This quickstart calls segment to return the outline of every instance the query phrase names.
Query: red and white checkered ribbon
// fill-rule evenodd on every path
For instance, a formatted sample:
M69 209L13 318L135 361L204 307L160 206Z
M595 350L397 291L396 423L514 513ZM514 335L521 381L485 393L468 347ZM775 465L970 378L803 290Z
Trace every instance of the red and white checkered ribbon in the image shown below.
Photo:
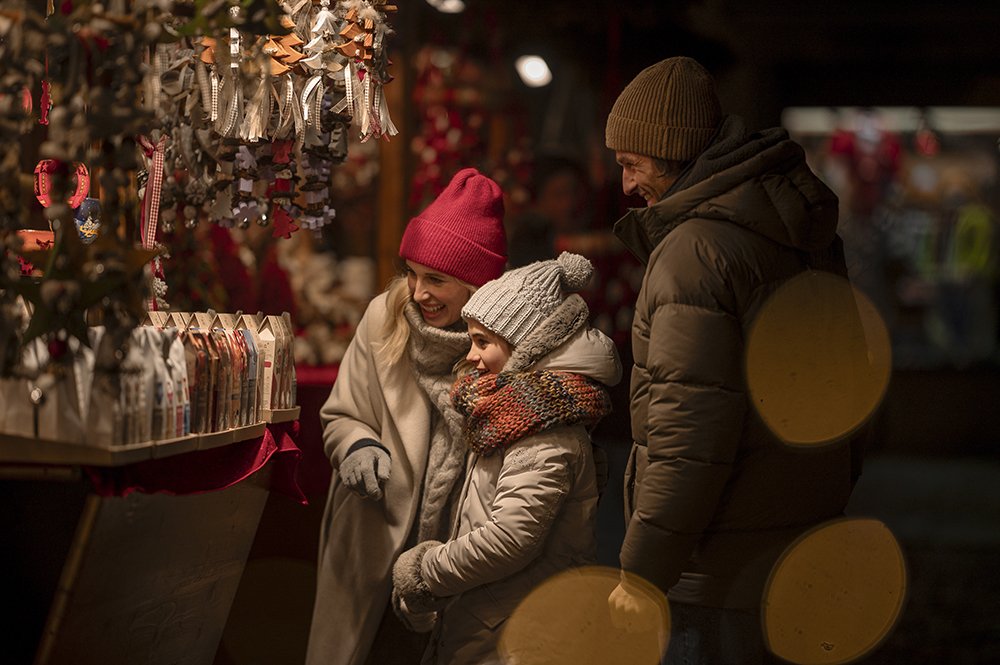
M160 210L160 203L163 177L165 144L168 137L163 134L156 145L147 137L139 134L137 141L148 159L152 158L143 200L142 219L140 230L142 245L144 249L151 250L155 248L156 236ZM156 277L163 278L163 271L158 257L150 263L151 273ZM157 309L155 297L147 302L147 308L152 311Z

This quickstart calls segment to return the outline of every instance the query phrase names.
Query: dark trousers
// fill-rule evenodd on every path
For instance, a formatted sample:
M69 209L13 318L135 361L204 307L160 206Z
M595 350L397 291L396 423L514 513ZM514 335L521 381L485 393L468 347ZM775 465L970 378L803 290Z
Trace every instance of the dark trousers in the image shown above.
M760 611L717 608L670 602L671 626L667 650L662 661L663 665L775 665L782 662L768 652L764 645Z

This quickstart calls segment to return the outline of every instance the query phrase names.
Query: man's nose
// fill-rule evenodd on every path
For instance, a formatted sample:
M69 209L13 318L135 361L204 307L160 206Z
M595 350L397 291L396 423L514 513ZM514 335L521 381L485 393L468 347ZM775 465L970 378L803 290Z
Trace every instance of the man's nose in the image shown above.
M628 171L623 170L622 175L622 185L623 191L625 195L631 195L636 187L636 184L634 180L627 172Z

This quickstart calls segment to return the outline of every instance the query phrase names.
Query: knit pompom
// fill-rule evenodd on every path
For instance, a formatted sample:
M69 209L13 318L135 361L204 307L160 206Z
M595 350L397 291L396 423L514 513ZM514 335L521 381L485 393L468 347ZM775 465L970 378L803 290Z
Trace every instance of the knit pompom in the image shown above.
M561 281L566 291L575 292L587 286L593 274L594 270L592 263L583 256L563 251L558 259L561 269Z
M554 314L563 302L565 293L579 290L587 285L594 272L592 264L585 257L563 251L559 258L539 261L509 271L500 277L485 284L474 293L462 309L462 317L475 320L516 347L543 321Z

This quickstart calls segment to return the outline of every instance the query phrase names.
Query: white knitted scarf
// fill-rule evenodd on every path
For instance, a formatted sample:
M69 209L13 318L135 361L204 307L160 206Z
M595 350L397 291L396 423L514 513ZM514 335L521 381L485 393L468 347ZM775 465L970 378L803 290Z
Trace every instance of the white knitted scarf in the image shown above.
M470 349L470 339L461 320L449 329L436 328L425 323L416 303L407 303L405 314L411 329L407 349L411 368L417 382L430 399L434 407L427 465L423 482L417 528L417 543L429 540L446 540L458 507L458 496L461 491L460 479L464 476L467 450L463 435L464 420L451 403L450 391L456 377L453 371L455 365ZM447 521L442 521L442 515L447 515Z

